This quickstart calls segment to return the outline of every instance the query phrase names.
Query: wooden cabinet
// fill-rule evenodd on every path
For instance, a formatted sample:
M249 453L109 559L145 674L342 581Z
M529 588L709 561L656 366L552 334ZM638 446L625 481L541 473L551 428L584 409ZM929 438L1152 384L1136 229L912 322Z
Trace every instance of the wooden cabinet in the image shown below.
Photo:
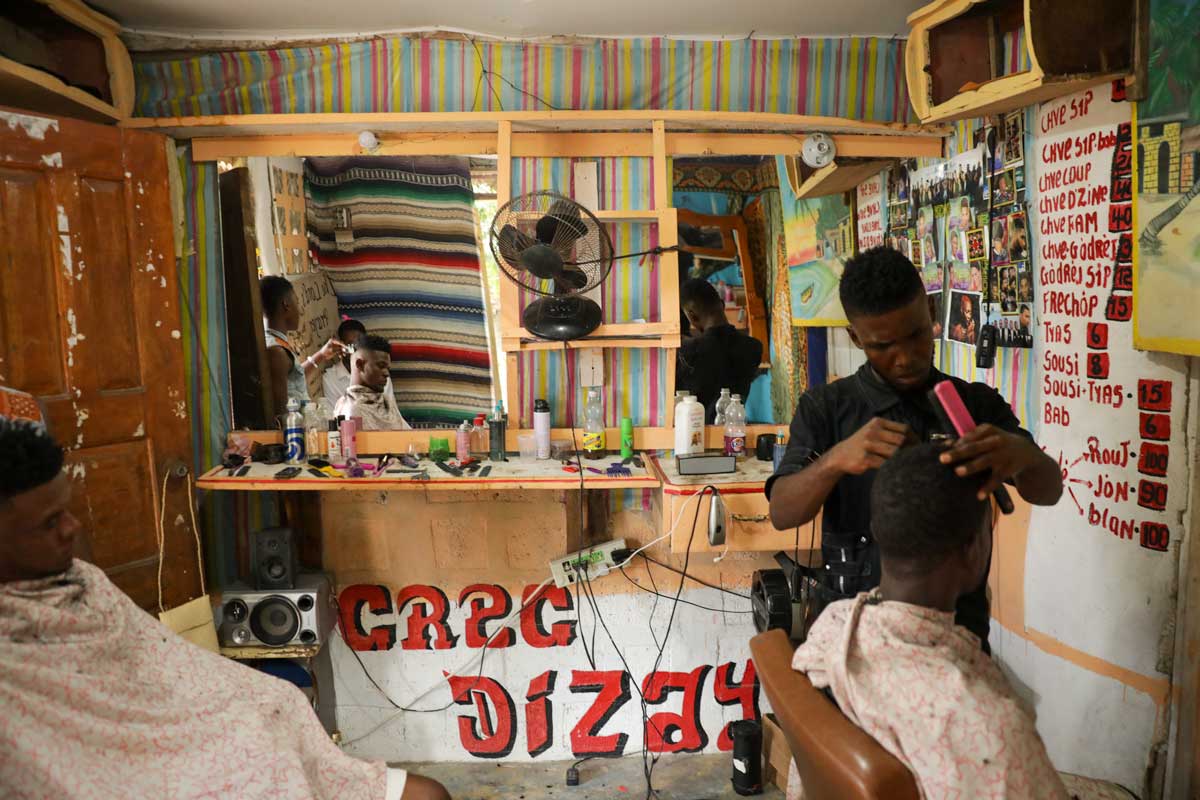
M1144 18L1145 0L938 0L909 15L910 36L905 56L907 81L912 104L921 122L932 123L1004 112L1071 93L1134 72L1137 23Z
M134 83L132 65L128 52L118 36L120 28L116 22L92 10L78 0L8 0L0 9L0 101L7 105L42 113L104 123L112 123L131 117L134 101Z

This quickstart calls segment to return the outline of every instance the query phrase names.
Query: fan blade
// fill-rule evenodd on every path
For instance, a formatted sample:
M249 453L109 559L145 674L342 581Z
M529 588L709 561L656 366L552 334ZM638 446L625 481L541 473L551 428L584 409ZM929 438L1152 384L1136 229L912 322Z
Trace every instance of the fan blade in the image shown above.
M538 243L537 241L510 224L505 224L496 236L497 248L502 258L511 265L515 266L519 264L522 253L530 247Z
M587 275L584 271L572 266L564 266L562 272L555 276L557 286L566 288L569 291L578 291L583 289L587 286L589 279Z
M519 266L541 279L556 279L563 273L564 266L562 257L551 247L545 244L535 243L522 251L517 260Z
M581 218L580 209L577 203L562 200L553 202L547 214L539 219L536 226L537 239L543 243L555 245L561 252L564 246L568 247L576 240L586 235L587 227Z

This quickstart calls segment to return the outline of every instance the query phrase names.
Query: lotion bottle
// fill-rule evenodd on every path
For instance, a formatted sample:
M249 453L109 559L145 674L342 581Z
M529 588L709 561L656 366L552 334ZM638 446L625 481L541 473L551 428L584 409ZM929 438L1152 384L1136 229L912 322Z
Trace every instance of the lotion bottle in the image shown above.
M536 458L542 460L549 459L551 451L551 416L550 407L547 401L543 399L535 400L533 417L536 446Z

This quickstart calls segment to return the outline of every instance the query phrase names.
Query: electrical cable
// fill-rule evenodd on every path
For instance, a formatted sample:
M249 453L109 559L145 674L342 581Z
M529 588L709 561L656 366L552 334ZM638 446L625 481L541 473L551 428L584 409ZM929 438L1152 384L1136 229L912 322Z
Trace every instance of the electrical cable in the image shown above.
M750 595L738 592L710 583L690 574L684 573L679 569L656 559L643 553L637 553L644 559L661 567L677 574L685 574L687 578L699 584L711 589L743 599L749 600L752 599Z
M753 614L753 609L742 610L718 608L707 606L694 602L680 599L679 602L683 604L692 606L703 610L721 613L736 613ZM629 582L642 591L661 597L670 599L670 595L664 595L656 591L641 585L634 580L625 572L624 568L620 568L620 572Z

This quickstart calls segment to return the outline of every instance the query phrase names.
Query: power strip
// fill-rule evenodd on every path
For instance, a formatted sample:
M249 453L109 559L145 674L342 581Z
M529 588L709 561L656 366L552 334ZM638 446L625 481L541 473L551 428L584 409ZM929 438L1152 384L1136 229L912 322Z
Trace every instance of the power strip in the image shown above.
M560 588L573 584L582 578L585 571L589 580L593 580L608 574L616 565L612 553L625 548L625 539L616 539L595 545L588 548L561 556L549 562L550 572L556 586Z

